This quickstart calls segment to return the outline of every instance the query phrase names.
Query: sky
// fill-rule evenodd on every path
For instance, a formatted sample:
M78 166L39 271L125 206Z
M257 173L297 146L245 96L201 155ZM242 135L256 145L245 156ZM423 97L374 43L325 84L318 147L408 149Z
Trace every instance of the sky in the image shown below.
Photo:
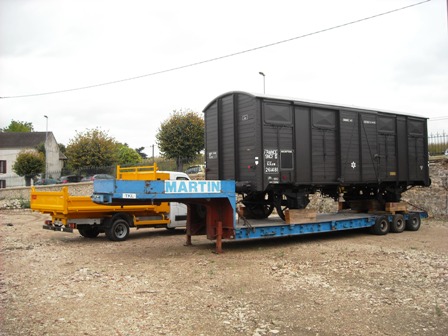
M448 13L446 0L433 0L408 8L349 25L345 24L418 3L424 0L341 0L217 1L81 0L0 0L0 119L0 128L7 127L12 120L32 123L35 131L46 131L48 118L48 131L54 132L57 142L67 145L80 133L97 128L132 148L145 147L144 153L152 156L152 144L159 155L155 137L162 122L167 120L174 110L188 109L201 113L208 103L225 92L238 90L286 97L400 112L428 117L429 133L448 132Z

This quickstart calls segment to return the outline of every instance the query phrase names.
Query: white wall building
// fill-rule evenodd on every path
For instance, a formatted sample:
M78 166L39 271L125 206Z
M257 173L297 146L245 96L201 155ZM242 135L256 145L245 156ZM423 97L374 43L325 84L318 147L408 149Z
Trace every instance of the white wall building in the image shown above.
M48 176L54 178L59 178L66 159L65 155L61 153L57 142L52 132L4 132L0 134L0 187L25 186L25 178L17 175L12 169L18 155L21 151L27 149L36 150L36 147L41 144L45 144L46 156L46 161Z

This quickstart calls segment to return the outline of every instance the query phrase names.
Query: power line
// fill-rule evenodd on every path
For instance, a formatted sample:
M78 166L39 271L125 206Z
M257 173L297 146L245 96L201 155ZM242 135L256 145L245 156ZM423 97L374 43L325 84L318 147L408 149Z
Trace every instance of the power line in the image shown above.
M303 38L315 35L351 25L383 16L417 6L432 0L425 0L420 2L370 16L352 21L343 24L337 25L287 39L260 46L233 53L225 55L180 66L154 72L142 75L96 84L75 88L52 91L40 93L0 97L2 99L22 98L39 96L63 93L74 91L82 90L124 82L157 75L200 65L251 52L289 42Z

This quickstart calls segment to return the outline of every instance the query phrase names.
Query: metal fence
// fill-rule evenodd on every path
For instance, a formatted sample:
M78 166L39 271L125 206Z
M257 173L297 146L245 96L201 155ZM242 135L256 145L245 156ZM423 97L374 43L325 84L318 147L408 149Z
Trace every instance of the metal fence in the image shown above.
M430 134L428 137L428 147L429 155L431 156L435 156L448 154L448 134L444 132L440 133Z

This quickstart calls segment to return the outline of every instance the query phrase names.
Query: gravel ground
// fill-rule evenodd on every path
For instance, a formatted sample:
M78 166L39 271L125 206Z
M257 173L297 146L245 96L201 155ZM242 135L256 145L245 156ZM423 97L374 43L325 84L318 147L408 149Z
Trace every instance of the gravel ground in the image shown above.
M193 237L193 246L183 246L185 239L184 232L152 229L133 231L126 242L110 242L102 235L95 239L87 239L76 234L53 232L41 229L45 215L24 210L4 211L0 211L0 335L284 335L448 335L448 222L441 220L424 220L420 231L374 236L362 231L355 231L246 242L225 242L223 255L214 255L214 243L202 237Z

